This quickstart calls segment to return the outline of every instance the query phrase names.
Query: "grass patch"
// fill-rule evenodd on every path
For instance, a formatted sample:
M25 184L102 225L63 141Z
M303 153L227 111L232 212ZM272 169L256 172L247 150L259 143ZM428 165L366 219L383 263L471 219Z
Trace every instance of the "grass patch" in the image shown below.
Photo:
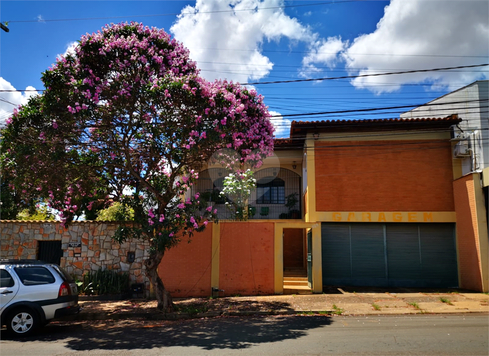
M440 297L440 301L449 305L453 305L449 299L442 297Z
M372 303L372 306L375 310L380 311L381 309L381 308L378 304L374 303Z
M302 315L330 315L334 312L330 311L303 311L298 314Z
M421 310L421 309L418 304L417 302L411 302L407 304L410 305L419 310Z
M337 315L342 315L342 314L344 311L344 309L337 307L334 303L332 307L334 311L332 312Z

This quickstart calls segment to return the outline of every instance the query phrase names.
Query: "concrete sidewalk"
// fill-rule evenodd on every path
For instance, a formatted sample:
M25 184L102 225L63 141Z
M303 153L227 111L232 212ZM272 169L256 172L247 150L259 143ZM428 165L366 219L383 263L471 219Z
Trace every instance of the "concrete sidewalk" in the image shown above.
M152 300L137 299L114 301L104 301L82 297L79 303L83 308L76 320L111 320L131 319L168 320L199 317L211 317L227 315L233 316L242 315L280 315L303 314L340 315L404 315L408 314L489 313L489 294L466 292L434 292L404 291L400 292L386 291L348 292L339 288L324 294L302 295L275 295L269 296L206 298L190 298L174 300L176 308L174 312L165 314L156 308L156 301Z

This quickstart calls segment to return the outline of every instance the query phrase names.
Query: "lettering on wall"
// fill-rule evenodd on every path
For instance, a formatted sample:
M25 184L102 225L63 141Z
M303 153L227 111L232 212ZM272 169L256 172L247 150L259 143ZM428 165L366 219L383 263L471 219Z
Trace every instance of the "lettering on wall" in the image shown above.
M329 221L342 222L432 222L439 221L435 217L433 212L332 212Z

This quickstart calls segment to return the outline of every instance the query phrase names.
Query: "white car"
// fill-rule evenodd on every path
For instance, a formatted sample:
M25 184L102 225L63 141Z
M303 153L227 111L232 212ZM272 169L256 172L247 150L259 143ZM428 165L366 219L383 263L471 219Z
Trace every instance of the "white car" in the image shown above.
M0 260L0 308L1 326L6 325L8 331L15 336L24 336L30 334L37 328L46 324L53 319L79 313L78 296L77 286L73 279L56 264L33 260Z

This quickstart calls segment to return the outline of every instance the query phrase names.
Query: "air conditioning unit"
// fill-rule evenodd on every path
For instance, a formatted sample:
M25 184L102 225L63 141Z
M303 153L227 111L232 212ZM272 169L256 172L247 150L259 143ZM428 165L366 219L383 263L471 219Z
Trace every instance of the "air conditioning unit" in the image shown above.
M471 151L469 147L469 144L468 140L464 140L459 142L454 146L454 157L457 158L464 158L471 157L472 152Z
M452 131L451 140L453 142L458 142L469 139L468 138L468 135L465 133L460 132L458 133L453 133Z

